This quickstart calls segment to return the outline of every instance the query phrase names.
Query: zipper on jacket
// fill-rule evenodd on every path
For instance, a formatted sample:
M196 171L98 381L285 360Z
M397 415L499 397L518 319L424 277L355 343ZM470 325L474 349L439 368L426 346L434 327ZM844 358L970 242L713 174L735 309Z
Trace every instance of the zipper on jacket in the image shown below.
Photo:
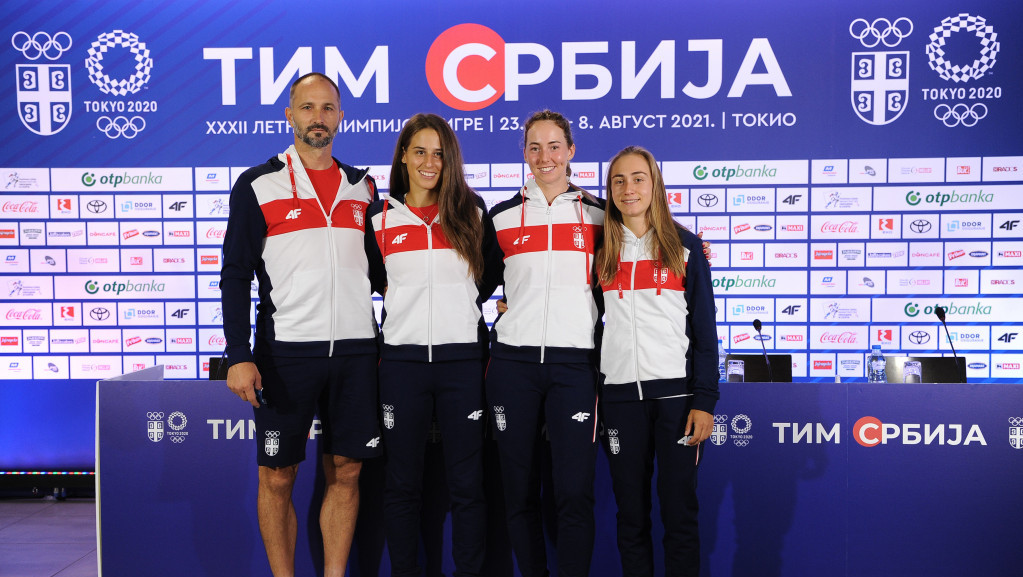
M644 399L642 384L640 380L639 370L638 347L639 349L638 339L636 313L636 295L635 276L638 263L639 247L635 246L632 252L632 262L630 284L631 324L633 340L633 354L636 384L639 395L639 401Z
M547 237L548 237L546 277L543 322L540 349L541 355L540 362L544 364L545 354L545 347L547 331L547 323L549 307L550 288L552 271L551 272L552 263L553 241L552 204L548 204L546 208L546 212L548 223Z
M428 224L424 223L426 227L428 242L427 258L428 274L428 309L427 330L428 362L432 362L432 326L433 310L432 305L433 281L432 250L432 223Z

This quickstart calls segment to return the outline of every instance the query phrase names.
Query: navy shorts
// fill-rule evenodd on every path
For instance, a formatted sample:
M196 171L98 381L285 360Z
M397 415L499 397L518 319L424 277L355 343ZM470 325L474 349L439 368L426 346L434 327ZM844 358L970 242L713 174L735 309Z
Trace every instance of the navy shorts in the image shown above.
M257 357L256 364L262 378L263 396L267 405L254 409L257 445L257 465L269 467L287 467L303 461L314 418L319 415L324 453L358 459L374 458L382 454L381 437L377 407L377 354L315 358L301 357Z

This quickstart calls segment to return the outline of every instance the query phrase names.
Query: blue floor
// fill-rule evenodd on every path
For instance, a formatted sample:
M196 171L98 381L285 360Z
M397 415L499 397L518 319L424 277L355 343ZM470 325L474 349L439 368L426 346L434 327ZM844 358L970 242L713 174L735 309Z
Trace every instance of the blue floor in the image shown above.
M96 530L96 504L93 498L69 498L63 502L50 498L22 498L0 499L0 577L96 577L98 573Z

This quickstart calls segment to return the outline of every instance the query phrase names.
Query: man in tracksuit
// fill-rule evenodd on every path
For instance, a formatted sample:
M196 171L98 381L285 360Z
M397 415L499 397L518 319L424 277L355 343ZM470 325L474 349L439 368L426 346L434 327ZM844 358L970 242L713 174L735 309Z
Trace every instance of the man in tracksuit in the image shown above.
M297 522L291 495L314 415L318 412L323 423L325 489L320 515L325 557L324 575L343 577L358 512L358 481L362 459L378 456L381 450L376 404L377 327L371 302L367 260L363 249L366 207L376 198L375 185L365 170L357 170L334 159L330 153L343 116L338 86L323 74L305 74L292 85L286 117L295 134L293 147L242 174L232 190L221 280L229 390L253 405L257 436L258 492L258 519L271 570L276 577L293 575ZM259 284L254 349L250 351L250 286L254 272Z

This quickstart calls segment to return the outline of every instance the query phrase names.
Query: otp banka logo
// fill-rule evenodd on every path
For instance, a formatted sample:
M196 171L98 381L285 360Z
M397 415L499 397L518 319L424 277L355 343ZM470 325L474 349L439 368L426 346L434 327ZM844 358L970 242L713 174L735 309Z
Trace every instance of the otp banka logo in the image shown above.
M137 34L115 30L100 34L89 48L85 64L91 82L104 94L114 97L125 97L139 93L150 80L154 62L145 42L141 41ZM95 127L110 139L124 138L132 139L145 129L146 121L143 114L155 112L158 107L156 101L142 99L136 100L111 99L111 100L84 101L86 112L99 113Z
M538 43L508 43L494 30L482 25L464 22L440 33L429 49L424 67L429 87L441 102L457 110L473 111L485 108L504 96L506 101L518 101L520 87L540 85L551 77L555 68L555 56L549 48ZM612 69L601 64L576 62L580 55L603 54L607 62L621 63L620 79L621 99L634 100L648 82L660 83L659 94L661 99L675 99L676 46L685 45L690 52L707 53L708 70L695 72L693 80L683 83L682 92L690 98L704 99L716 96L722 87L723 40L719 39L693 39L684 44L673 40L662 40L649 56L639 56L635 41L622 41L620 54L611 54L610 42L602 41L561 43L561 100L598 100L609 94L614 86ZM746 87L752 85L771 85L778 97L788 97L792 94L768 38L753 38L727 92L728 97L742 97ZM646 73L649 69L659 70L660 74Z
M62 57L72 46L72 36L62 31L51 35L43 30L32 34L19 30L11 36L11 45L31 64L16 64L16 81L18 114L24 126L38 135L49 136L64 130L70 120L72 111L71 73L70 64L48 64L37 61L41 58L52 62Z

